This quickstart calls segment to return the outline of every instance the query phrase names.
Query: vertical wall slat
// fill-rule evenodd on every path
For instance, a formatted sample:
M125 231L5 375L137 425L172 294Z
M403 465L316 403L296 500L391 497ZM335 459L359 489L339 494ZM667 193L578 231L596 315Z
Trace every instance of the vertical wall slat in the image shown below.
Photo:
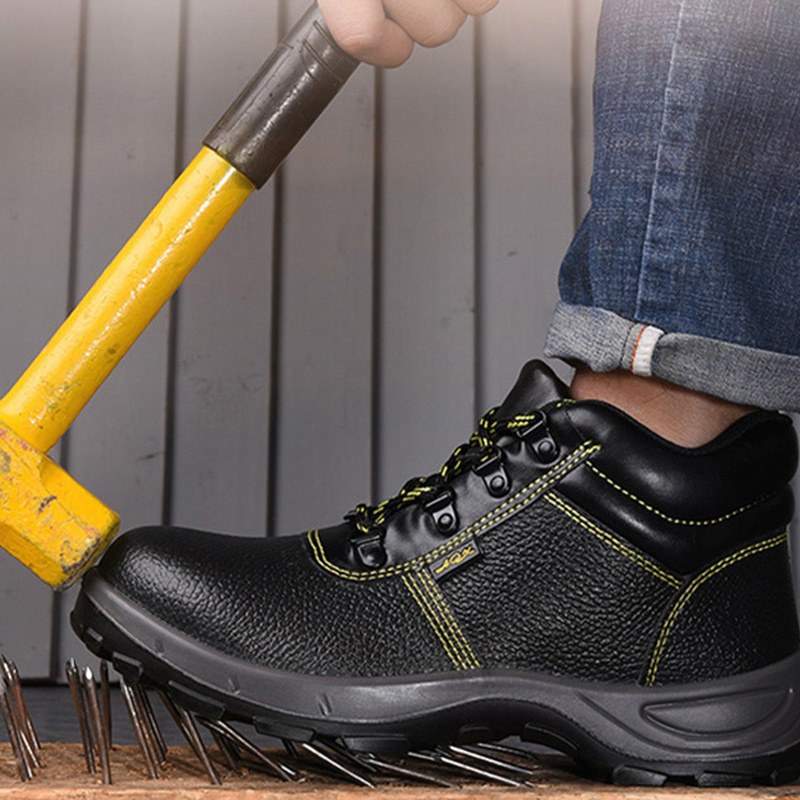
M0 383L2 392L8 390L64 318L68 294L76 104L79 50L80 0L64 0L56 5L33 0L5 0L0 5L0 255ZM24 676L42 678L49 676L52 591L5 551L0 549L0 651L15 659Z
M287 533L338 522L355 503L368 498L370 479L370 404L372 333L372 209L374 77L371 67L361 66L286 162L284 175L277 405L277 456L275 460L275 533ZM294 0L288 4L290 22L305 10L306 0Z
M481 398L486 405L496 405L507 392L522 364L530 358L541 357L550 316L557 299L557 270L573 232L573 155L571 142L572 112L571 4L560 0L506 0L484 22L482 145L483 160L481 308Z
M382 162L382 208L380 342L380 444L378 489L382 498L396 493L410 476L435 472L455 446L468 438L475 425L474 392L475 259L474 244L475 183L474 98L474 26L469 22L451 44L433 51L418 48L406 66L385 74Z
M179 30L179 0L89 0L86 79L81 166L77 266L77 295L82 296L173 181ZM121 515L124 528L160 521L164 443L167 317L163 312L148 328L114 374L82 413L70 432L68 467L72 475ZM68 627L67 616L75 595L73 589L64 597L61 662L72 654L85 659L86 650Z
M180 290L177 311L177 340L175 344L174 446L171 507L173 524L255 535L265 535L270 375L271 277L274 208L272 183L251 198ZM277 39L277 4L256 0L195 0L189 5L186 63L184 161L192 157L209 131L274 46Z

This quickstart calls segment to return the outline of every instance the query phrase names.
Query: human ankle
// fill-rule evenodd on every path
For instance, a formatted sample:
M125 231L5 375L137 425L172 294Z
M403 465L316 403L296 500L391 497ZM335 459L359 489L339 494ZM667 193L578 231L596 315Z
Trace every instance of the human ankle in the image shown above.
M698 447L710 442L736 421L755 409L742 406L653 377L644 377L621 371L597 373L581 366L576 373L571 384L572 397L576 400L600 400L618 408L667 440L685 447Z

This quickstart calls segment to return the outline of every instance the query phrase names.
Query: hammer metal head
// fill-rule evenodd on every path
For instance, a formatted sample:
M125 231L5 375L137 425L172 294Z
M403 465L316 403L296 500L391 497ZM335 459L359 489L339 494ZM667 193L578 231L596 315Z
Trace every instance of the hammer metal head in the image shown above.
M22 439L9 428L0 422L0 544L54 589L64 589L73 583L84 573L117 533L120 521L118 515L85 489L55 462Z

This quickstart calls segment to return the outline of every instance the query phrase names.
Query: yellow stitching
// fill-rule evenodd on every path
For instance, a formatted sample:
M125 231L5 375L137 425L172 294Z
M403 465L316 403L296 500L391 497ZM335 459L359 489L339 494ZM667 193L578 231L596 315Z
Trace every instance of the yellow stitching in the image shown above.
M439 588L428 573L422 572L416 574L424 588L426 588L433 601L437 606L443 619L448 623L453 633L454 640L459 643L470 666L476 668L481 666L461 628L456 621L447 602Z
M324 558L324 555L318 550L315 538L318 534L318 530L316 529L308 531L306 535L314 556L319 564L320 558Z
M574 403L578 402L572 398L564 398L556 403L552 408L551 411L557 410L568 405L576 404Z
M428 602L425 598L420 588L414 583L412 575L403 575L402 579L412 596L418 604L431 627L439 639L447 654L457 669L469 669L463 660L463 658L447 635L445 630L435 615L433 610Z
M463 643L458 637L455 622L451 625L445 615L442 605L434 594L425 583L423 579L424 573L416 573L411 576L417 580L418 587L423 594L427 593L427 595L432 604L430 607L432 612L437 614L437 619L448 638L448 640L458 654L464 668L468 669L474 666L470 659L469 653Z
M542 421L542 416L537 414L535 415L518 415L513 422L508 423L508 428L512 429L524 427L534 421Z
M401 564L376 570L366 573L358 573L342 569L328 561L318 531L310 531L308 535L317 562L324 569L341 578L356 581L376 580L404 572L409 572L419 566L427 564L459 546L462 542L496 524L537 498L560 478L575 462L600 450L600 445L590 446L590 442L585 442L569 456L544 475L522 489L502 504L459 534L428 553ZM508 510L504 511L526 494L530 495ZM312 536L317 538L318 548L313 545Z
M723 559L710 567L694 579L687 587L678 599L663 626L652 655L646 679L646 685L653 685L661 658L665 649L667 640L675 624L677 617L700 586L708 580L729 566L748 557L780 545L786 542L789 535L785 532L783 534L750 546Z
M429 611L431 615L436 622L442 634L448 642L457 658L461 668L465 669L469 669L470 665L467 658L454 637L447 627L434 606L431 602L431 598L427 597L418 574L411 574L407 577L412 582Z
M410 573L407 577L408 581L415 589L441 633L441 635L449 645L452 652L457 660L457 666L463 669L469 669L469 665L455 640L444 624L442 620L426 595L421 584L415 579L419 576Z
M615 489L642 506L652 513L670 523L688 526L710 526L724 522L752 508L761 503L763 499L751 503L722 516L707 520L688 520L671 517L650 505L629 491L617 484L588 460L585 465L607 482Z
M446 653L456 668L459 668L459 663L456 659L448 643L443 637L439 629L421 601L418 596L416 587L412 586L409 576L403 575L402 579L412 597L420 608L427 621L442 645Z
M675 588L679 588L683 584L678 578L663 570L651 561L627 546L614 536L598 527L585 518L573 507L565 502L560 498L552 494L547 494L545 499L568 516L579 525L621 554L658 578Z

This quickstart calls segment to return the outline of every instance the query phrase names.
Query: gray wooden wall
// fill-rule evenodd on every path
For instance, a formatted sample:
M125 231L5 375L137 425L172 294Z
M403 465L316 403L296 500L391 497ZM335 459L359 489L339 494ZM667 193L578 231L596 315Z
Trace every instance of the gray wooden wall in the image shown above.
M498 10L439 51L418 51L406 67L382 74L363 66L286 164L282 174L252 199L75 424L57 452L73 475L121 514L126 528L163 521L258 536L333 522L357 502L393 494L410 475L432 472L471 431L481 411L500 400L524 360L540 354L556 287L557 266L586 202L591 155L590 92L595 31L600 0L503 0ZM203 136L271 49L282 26L300 14L308 0L1 0L0 19L0 384L8 388L200 145ZM65 657L86 654L66 624L74 593L56 596L0 550L0 649L15 658L27 677L58 677Z

